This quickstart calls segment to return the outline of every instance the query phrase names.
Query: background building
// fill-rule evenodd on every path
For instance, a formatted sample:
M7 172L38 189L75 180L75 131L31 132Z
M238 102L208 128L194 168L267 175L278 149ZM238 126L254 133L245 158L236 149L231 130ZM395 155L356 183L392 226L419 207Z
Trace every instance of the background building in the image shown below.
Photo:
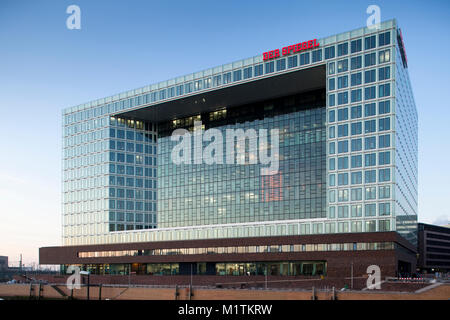
M349 266L353 258L366 261L357 272L365 272L365 264L384 263L383 270L390 274L415 270L415 258L417 215L417 113L408 76L406 55L402 37L394 19L382 23L379 29L364 28L287 47L292 52L267 59L259 55L63 110L63 248L41 248L40 264L80 264L105 271L118 267L121 272L129 272L134 261L138 268L153 268L154 263L177 263L176 274L185 272L182 262L194 263L208 274L220 274L223 262L252 262L252 270L265 261L277 261L279 266L299 261L325 273L339 273L339 265ZM201 120L205 129L280 129L280 170L275 176L260 175L261 164L235 165L176 165L169 160L174 143L169 139L173 130L181 128L193 131L194 122ZM332 251L341 251L332 271L326 265ZM374 256L375 249L382 251L383 258ZM344 251L351 251L354 256L345 258ZM249 148L237 151L249 155ZM289 273L297 268L290 264Z
M430 273L439 272L450 272L450 228L444 226L428 225L430 224L418 223L418 260L417 267L420 272Z
M7 271L8 269L8 257L6 256L0 256L0 271Z

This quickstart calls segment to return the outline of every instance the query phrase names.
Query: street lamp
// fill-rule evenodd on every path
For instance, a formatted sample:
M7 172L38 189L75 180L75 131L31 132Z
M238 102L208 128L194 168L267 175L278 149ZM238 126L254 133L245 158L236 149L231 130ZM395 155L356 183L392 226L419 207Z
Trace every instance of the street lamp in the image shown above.
M87 285L87 300L90 300L90 272L88 271L80 271L80 275L87 275L88 282Z

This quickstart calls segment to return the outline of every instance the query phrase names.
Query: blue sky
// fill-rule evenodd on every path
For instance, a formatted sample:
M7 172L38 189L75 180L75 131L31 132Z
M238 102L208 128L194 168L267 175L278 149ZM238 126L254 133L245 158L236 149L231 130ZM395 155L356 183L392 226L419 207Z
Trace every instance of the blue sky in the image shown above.
M419 114L419 220L426 223L441 222L449 219L450 211L448 203L450 174L448 168L450 132L449 126L450 112L448 94L450 69L448 60L450 23L448 17L450 2L446 1L259 1L90 1L84 0L24 1L0 0L0 109L1 113L0 142L0 255L8 255L14 263L22 252L26 263L37 262L39 246L60 245L61 225L61 110L67 107L254 55L306 39L319 38L361 27L367 20L366 8L372 3L381 7L381 20L397 18L403 33L409 64L409 71ZM76 3L81 9L81 30L67 30L66 25L66 7Z

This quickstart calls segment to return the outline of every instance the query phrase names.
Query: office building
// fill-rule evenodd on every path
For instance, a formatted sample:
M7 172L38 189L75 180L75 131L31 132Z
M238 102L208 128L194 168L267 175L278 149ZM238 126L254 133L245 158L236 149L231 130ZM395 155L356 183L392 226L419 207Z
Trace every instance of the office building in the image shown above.
M417 187L418 117L408 73L408 63L401 31L394 19L381 23L378 29L362 28L328 37L307 39L248 58L68 108L63 111L63 246L40 248L40 264L75 264L99 274L126 274L131 271L143 274L186 274L190 272L212 275L263 274L268 268L273 275L343 275L353 261L359 261L354 272L365 273L368 265L379 264L385 276L415 270L417 231ZM211 147L218 137L227 137L232 130L245 134L245 143L217 145ZM174 139L174 130L184 133L191 141L176 156L184 160L181 164L173 159L183 139Z

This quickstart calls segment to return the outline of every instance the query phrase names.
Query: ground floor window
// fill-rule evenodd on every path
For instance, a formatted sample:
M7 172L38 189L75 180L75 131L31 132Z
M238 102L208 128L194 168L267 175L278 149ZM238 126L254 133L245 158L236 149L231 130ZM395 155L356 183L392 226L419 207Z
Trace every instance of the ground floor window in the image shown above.
M261 275L278 276L305 276L326 275L326 261L278 261L274 262L228 262L227 263L217 262L181 263L143 263L121 264L88 264L78 265L81 270L88 271L92 274L108 275L126 275L130 274L145 275L216 275L239 276ZM62 273L66 273L68 265L63 265L61 269Z

